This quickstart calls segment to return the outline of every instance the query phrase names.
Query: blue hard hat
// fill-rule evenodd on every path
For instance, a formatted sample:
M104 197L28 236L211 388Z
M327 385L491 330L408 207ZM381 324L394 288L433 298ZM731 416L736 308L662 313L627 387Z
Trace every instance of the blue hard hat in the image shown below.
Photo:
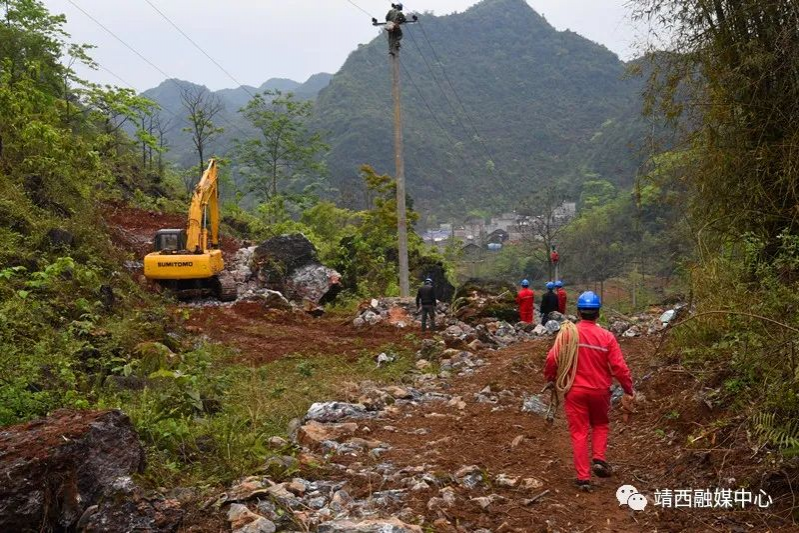
M521 281L521 286L524 287L529 287L529 280L525 279Z
M559 280L555 282L555 287L560 288L564 287L563 286L563 282L560 280Z
M601 301L600 297L590 290L581 294L578 299L577 304L577 309L593 310L597 310L601 308Z
M555 288L555 283L551 282L547 282L546 287L547 289L551 290Z

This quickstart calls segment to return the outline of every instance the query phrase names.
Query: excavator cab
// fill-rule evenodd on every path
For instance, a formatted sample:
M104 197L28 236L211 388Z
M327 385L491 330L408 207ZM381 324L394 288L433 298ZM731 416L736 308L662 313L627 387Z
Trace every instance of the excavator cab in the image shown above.
M153 243L155 252L168 253L175 253L186 249L186 233L185 229L163 229L156 232Z

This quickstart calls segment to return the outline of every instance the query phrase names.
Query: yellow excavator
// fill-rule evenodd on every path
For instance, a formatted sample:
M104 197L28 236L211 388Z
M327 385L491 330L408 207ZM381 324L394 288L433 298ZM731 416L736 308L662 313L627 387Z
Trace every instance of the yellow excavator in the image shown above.
M173 291L181 298L187 298L212 294L222 301L232 301L236 299L237 293L235 281L229 273L224 271L224 263L219 243L219 213L217 163L211 158L209 165L194 190L188 214L188 221L186 229L162 229L157 232L153 240L154 251L144 257L144 273L146 277Z

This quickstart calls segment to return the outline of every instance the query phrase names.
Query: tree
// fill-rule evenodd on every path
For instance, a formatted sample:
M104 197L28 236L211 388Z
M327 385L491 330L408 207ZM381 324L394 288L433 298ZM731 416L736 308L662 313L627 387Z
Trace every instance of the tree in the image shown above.
M319 157L330 148L323 142L321 133L310 133L307 122L312 113L312 102L298 102L291 93L284 95L279 91L266 91L257 95L240 111L258 132L258 138L237 141L235 151L242 174L246 177L250 189L259 199L267 201L287 192L297 184L307 186L326 172L326 167Z
M600 282L600 296L603 296L604 281L622 272L628 255L633 252L630 242L623 233L625 213L618 206L631 204L628 199L625 204L613 204L599 207L583 213L580 217L571 222L564 230L562 237L563 242L562 249L569 258L569 272L576 280Z
M162 176L164 172L163 154L169 149L167 135L171 130L173 126L173 118L164 118L161 113L157 113L154 117L153 130L157 140L157 166L158 174Z
M684 132L684 143L697 154L684 178L690 190L687 197L694 218L719 238L719 247L734 242L741 243L747 234L753 233L778 249L780 236L784 231L797 232L799 228L796 206L799 202L799 152L795 150L799 117L799 77L795 66L799 63L799 4L794 0L635 0L635 17L665 29L666 38L653 40L662 51L651 50L652 70L649 80L648 104L651 113L661 112Z
M215 125L214 120L225 107L217 95L213 94L206 87L193 86L181 87L181 102L187 114L189 126L182 129L190 134L198 157L197 182L201 179L206 164L205 157L211 141L225 130ZM194 182L193 178L187 185L187 191L191 193Z
M546 262L548 266L548 275L551 280L554 274L554 270L550 255L553 246L566 221L560 213L559 209L565 200L563 194L557 187L551 186L543 189L524 203L520 210L526 212L538 214L532 216L520 218L517 230L522 236L522 241L528 248L532 256L540 262Z
M157 106L154 102L137 94L133 89L91 84L81 91L83 95L84 112L101 125L104 135L105 155L119 154L123 144L128 144L129 140L122 129L125 124L132 122L136 124L137 132L137 138L144 146L153 140L145 135L146 131L142 126L144 117L149 116Z
M604 180L587 180L583 184L578 205L580 211L589 210L606 204L614 198L616 194L616 188L611 182Z

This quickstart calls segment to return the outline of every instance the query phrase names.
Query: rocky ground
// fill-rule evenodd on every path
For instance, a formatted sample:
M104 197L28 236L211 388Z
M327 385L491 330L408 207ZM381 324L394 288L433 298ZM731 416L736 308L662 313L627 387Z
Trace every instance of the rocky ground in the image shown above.
M341 403L317 404L292 429L292 441L272 443L281 450L293 449L295 458L283 459L298 465L296 475L286 480L260 475L243 480L207 505L217 513L212 521L207 514L193 515L182 526L188 531L305 531L401 532L422 531L521 531L790 531L790 493L776 494L773 509L726 512L716 509L661 509L654 507L654 491L667 489L752 486L751 472L736 463L752 452L730 441L724 430L712 435L714 414L699 386L685 369L654 357L658 338L621 338L621 344L634 373L642 399L638 414L626 425L614 410L609 455L616 472L610 480L596 480L593 492L585 495L574 488L569 436L561 410L551 426L541 414L523 409L543 387L542 364L552 338L525 340L497 350L484 348L474 352L446 347L445 341L426 340L418 355L417 372L402 386L379 387L371 383L342 383ZM637 513L616 503L616 490L623 484L632 484L649 499L649 508ZM379 324L368 333L390 329Z
M80 508L81 530L100 530L113 519L144 531L232 531L243 533L282 531L356 532L440 532L733 531L796 531L791 518L795 506L789 475L765 464L766 457L748 435L743 417L723 412L714 402L719 389L703 388L687 368L657 352L665 322L676 320L687 310L653 309L637 317L610 316L610 329L619 336L642 398L638 413L626 424L613 410L609 458L616 470L611 480L597 480L591 493L578 492L573 485L570 440L561 410L552 425L542 416L548 399L538 394L543 386L542 364L559 323L574 317L560 316L546 326L513 323L493 312L507 297L471 293L440 309L440 333L422 336L414 372L399 384L341 383L340 402L314 405L303 419L293 422L287 439L275 438L269 443L277 455L260 470L200 502L169 493L143 494L129 480L142 464L124 460L120 466L92 466L96 452L125 445L114 444L112 434L124 439L130 424L112 414L109 422L76 422L67 414L40 438L47 446L30 445L33 460L16 460L32 427L7 428L0 436L11 460L8 472L29 480L16 469L24 462L48 470L50 449L56 458L68 445L80 450L90 468L72 464L54 480L89 479L96 488L74 492L75 483L48 484L42 492L31 482L18 490L30 492L30 508L20 504L17 511L71 520ZM270 272L271 256L227 239L222 242L232 271L239 277L241 300L231 305L200 305L191 310L187 331L234 347L242 364L262 365L297 352L356 356L373 349L376 364L392 365L392 354L377 353L382 345L418 343L419 323L411 300L381 299L364 302L355 317L312 317L327 283L334 284L334 273L318 267L308 276L309 260L291 267L310 283L308 293L284 278L280 294ZM657 489L711 489L747 487L774 495L769 509L662 509L653 504ZM143 254L155 230L183 220L110 205L107 217L116 241L126 250ZM618 505L615 492L621 484L633 485L648 498L649 506L639 513ZM311 306L289 301L292 294L313 295ZM52 505L53 498L71 505Z

